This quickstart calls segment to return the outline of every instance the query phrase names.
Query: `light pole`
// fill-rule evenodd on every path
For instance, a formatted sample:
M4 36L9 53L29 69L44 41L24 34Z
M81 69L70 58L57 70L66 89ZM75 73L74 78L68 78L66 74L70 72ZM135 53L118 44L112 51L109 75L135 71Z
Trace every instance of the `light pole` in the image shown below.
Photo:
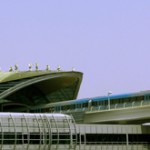
M108 93L108 110L110 110L110 96L112 93L110 90Z

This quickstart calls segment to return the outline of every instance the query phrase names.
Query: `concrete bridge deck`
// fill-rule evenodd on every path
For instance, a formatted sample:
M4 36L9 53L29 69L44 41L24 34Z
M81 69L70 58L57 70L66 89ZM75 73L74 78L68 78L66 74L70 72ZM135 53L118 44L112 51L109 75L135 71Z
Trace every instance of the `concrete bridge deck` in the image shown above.
M144 106L130 107L114 109L107 110L103 110L89 111L85 112L85 114L83 120L84 123L112 123L125 124L129 123L134 124L140 123L141 124L146 122L150 122L150 105L146 106Z

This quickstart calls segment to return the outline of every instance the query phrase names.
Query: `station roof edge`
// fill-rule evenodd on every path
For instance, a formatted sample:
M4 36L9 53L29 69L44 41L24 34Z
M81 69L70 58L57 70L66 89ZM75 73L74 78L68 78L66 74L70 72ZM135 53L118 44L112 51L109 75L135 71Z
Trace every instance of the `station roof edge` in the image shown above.
M10 82L11 81L18 80L22 79L35 77L40 76L49 75L51 74L70 73L84 74L82 72L76 71L58 71L54 70L56 71L51 70L45 71L47 70L38 70L34 71L22 71L6 72L0 72L0 83Z

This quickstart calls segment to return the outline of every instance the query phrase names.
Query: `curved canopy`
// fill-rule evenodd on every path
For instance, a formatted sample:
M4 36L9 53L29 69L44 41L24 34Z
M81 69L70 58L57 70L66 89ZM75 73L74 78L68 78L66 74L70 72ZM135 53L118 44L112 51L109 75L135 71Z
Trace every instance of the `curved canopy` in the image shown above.
M0 73L0 102L1 108L3 108L4 109L0 111L9 111L14 107L25 107L25 106L29 108L33 106L50 103L50 102L54 102L67 100L74 99L76 98L79 90L82 79L82 75L84 75L80 72L70 71L71 72L59 71L27 71L25 72L14 72Z

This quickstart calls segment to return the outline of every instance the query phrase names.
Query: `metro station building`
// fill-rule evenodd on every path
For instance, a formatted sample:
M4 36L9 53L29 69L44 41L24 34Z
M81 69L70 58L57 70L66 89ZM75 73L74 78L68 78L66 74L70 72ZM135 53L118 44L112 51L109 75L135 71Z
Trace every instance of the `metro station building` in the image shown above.
M55 70L57 71L45 70L46 71L37 70L33 71L29 70L30 71L20 71L0 72L0 141L0 149L4 150L21 150L58 150L62 149L67 150L150 150L150 130L149 126L140 124L97 124L90 123L86 124L77 124L75 119L71 115L50 113L46 108L45 111L41 113L31 113L32 107L36 107L46 105L50 103L71 100L76 99L79 91L83 76L83 73L75 71L67 71Z
M24 109L25 112L28 112L32 106L36 106L54 102L67 100L76 99L82 80L82 75L84 75L80 72L68 71L69 72L61 71L40 71L36 70L38 71L24 71L22 72L18 71L12 72L14 71L8 72L0 72L0 104L1 112L15 112L20 110L18 109Z

